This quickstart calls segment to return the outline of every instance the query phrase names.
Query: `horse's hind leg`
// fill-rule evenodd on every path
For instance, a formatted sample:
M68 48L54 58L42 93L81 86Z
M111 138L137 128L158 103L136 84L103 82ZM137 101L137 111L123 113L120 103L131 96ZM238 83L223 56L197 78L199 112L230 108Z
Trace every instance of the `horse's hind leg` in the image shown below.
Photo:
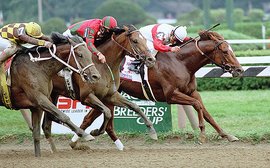
M141 110L139 106L136 104L128 100L122 96L121 95L119 92L115 92L111 98L110 97L110 101L113 105L122 107L126 107L133 110L134 111L139 115L141 116L149 130L149 136L153 139L157 140L157 135L152 123Z
M31 118L30 112L29 109L20 109L20 111L26 122L30 130L32 131L33 129Z
M38 109L31 109L32 115L33 131L33 133L32 131L34 143L35 155L36 157L40 157L41 156L40 145L40 122L42 114L42 110Z

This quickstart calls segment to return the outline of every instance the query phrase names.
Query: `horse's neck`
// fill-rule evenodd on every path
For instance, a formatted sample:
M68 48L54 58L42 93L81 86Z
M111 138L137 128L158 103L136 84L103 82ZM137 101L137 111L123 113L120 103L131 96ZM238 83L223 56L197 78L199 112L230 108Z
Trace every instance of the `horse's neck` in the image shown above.
M48 75L52 76L58 72L66 66L62 63L55 59L51 59L49 64L47 67ZM67 62L69 57L70 47L70 45L66 44L67 45L62 45L57 47L55 55L59 58L65 62ZM50 57L51 56L50 53L47 53L47 57Z
M121 61L123 60L125 56L124 53L124 49L119 46L114 42L111 39L110 42L109 42L102 47L100 51L105 55L107 64L108 64L113 72L114 73L119 73L120 65ZM126 41L117 42L126 49Z
M195 45L195 43L191 43L192 44L185 46L187 47L189 47L180 54L183 56L180 61L183 61L187 68L190 73L194 74L202 67L211 62L206 56L201 54ZM198 46L201 51L208 56L210 56L209 52L213 51L215 45L213 41L207 40L209 41L202 41L198 42Z

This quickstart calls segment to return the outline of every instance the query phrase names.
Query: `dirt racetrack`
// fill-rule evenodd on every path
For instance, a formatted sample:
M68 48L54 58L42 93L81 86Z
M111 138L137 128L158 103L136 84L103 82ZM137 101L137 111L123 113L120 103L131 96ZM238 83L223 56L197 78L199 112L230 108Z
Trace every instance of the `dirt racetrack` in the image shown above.
M22 143L19 143L15 141L0 143L0 168L4 167L8 168L12 167L19 168L29 167L34 168L85 168L104 168L102 167L111 168L131 168L135 167L146 168L169 168L190 167L194 168L198 167L202 168L209 167L213 168L216 167L248 167L257 168L270 167L270 144L266 143L253 145L250 143L238 142L230 143L224 140L215 142L211 142L201 145L196 144L190 141L188 142L179 141L179 139L168 139L156 142L148 141L141 139L124 139L125 151L118 151L113 143L107 139L108 140L97 139L91 142L85 142L82 144L89 146L91 149L83 150L73 150L69 147L67 139L56 141L58 152L53 154L50 152L50 148L46 141L42 138L42 149L41 158L34 158L34 149L32 141L26 141Z

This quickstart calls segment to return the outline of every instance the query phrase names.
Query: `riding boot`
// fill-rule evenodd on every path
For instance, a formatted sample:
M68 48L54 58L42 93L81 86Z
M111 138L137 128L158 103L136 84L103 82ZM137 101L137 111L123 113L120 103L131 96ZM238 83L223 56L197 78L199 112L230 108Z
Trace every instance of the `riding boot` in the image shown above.
M139 74L139 70L141 62L137 60L133 60L135 61L132 61L128 69L131 71L133 71L138 74Z
M0 75L4 74L5 72L4 65L1 61L0 66Z

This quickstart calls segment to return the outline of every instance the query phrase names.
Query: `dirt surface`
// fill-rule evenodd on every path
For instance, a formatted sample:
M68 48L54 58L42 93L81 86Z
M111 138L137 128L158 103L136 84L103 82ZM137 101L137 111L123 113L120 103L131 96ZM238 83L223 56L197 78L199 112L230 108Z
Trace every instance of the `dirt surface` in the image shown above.
M125 168L137 167L144 168L169 168L190 167L194 168L198 167L202 168L209 167L248 167L257 168L270 167L270 143L264 143L253 145L250 143L238 142L230 143L224 140L216 142L209 142L203 145L199 145L191 141L187 142L180 141L179 139L168 139L156 142L143 139L121 139L125 146L124 151L118 151L112 141L101 139L97 139L91 142L83 142L82 144L90 147L90 149L84 150L72 150L69 146L69 141L66 139L57 139L56 144L58 151L57 153L51 153L48 143L43 138L41 142L41 158L34 158L34 148L32 140L19 143L16 141L9 141L0 144L0 167L14 167L22 168L26 167L37 168L35 167L46 168L50 167L57 168L76 168L87 167L96 168L100 167Z

